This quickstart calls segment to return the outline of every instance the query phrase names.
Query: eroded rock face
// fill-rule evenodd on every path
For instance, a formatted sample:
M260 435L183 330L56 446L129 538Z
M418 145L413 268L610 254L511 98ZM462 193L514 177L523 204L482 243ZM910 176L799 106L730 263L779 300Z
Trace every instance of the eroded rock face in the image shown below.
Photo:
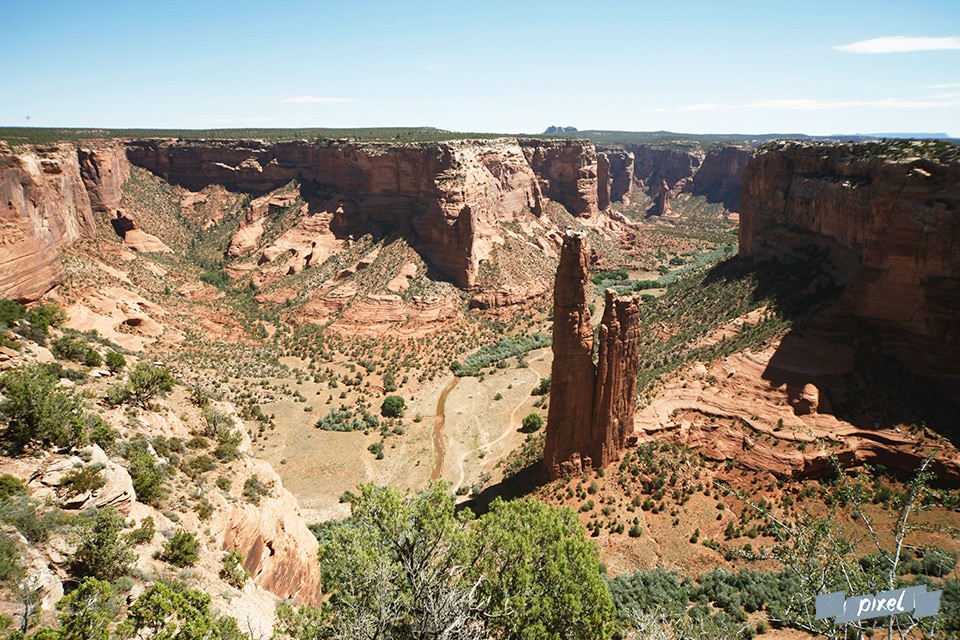
M608 289L605 293L605 306L598 337L599 346L598 351L597 377L595 386L593 423L594 437L602 440L598 465L605 466L616 460L627 445L628 437L632 434L635 408L635 391L639 362L640 318L640 299L636 296L617 296L614 290Z
M741 144L727 144L704 148L695 142L682 145L633 144L622 148L601 148L609 163L610 187L610 201L625 202L632 187L638 184L655 202L655 214L663 215L664 205L681 193L705 196L710 202L721 202L729 211L738 211L741 176L753 149Z
M588 280L589 254L581 235L569 232L565 237L560 256L554 292L553 364L544 457L545 466L550 477L554 478L575 470L566 468L574 454L578 454L578 460L588 468L592 462L581 459L591 455L595 447L592 441L593 393L596 370L592 357L593 347L593 332L586 300L586 288Z
M262 500L259 505L237 502L232 505L223 536L222 548L226 550L235 549L241 553L244 559L243 565L257 585L282 598L293 598L302 603L320 605L322 600L321 569L317 559L318 543L305 524L297 500L280 483L279 477L266 462L252 462L258 478L273 487L271 498Z
M937 159L918 141L915 147L892 150L876 144L817 145L806 143L783 143L762 152L749 161L744 174L740 234L741 256L786 261L819 252L833 279L846 287L838 313L865 321L880 336L880 350L897 358L914 372L936 380L949 389L960 389L960 179L960 162Z
M35 149L28 153L14 155L4 147L0 148L0 295L22 301L34 301L62 281L64 274L56 249L82 236L93 237L95 230L92 208L80 172L78 157L74 148L54 146Z
M295 142L271 144L258 141L223 141L183 142L163 140L142 140L129 143L126 151L131 162L197 192L210 184L220 184L232 191L263 195L296 179L311 211L330 215L329 228L335 236L344 237L357 230L395 229L409 233L414 247L427 261L462 289L476 288L479 266L504 239L501 226L526 209L539 216L545 197L565 205L574 215L589 216L597 213L597 159L593 145L583 141L522 141L506 138L495 140L469 140L405 145ZM258 222L267 214L251 209L230 251L237 256L250 251L259 237Z
M634 393L638 365L639 317L639 297L617 297L614 291L607 290L605 308L598 338L599 365L593 363L593 332L586 300L589 254L581 235L569 231L564 238L554 291L553 367L544 456L546 474L552 479L568 474L575 474L595 466L603 466L617 459L633 429Z

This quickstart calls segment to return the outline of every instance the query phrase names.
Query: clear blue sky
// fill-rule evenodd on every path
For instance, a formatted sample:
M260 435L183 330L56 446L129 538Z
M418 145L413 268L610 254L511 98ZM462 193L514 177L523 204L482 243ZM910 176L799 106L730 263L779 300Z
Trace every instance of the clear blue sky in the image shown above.
M156 128L433 126L458 131L535 133L552 124L597 129L759 133L943 132L960 137L960 0L712 0L541 2L486 0L410 1L192 1L0 0L3 43L0 58L0 125Z

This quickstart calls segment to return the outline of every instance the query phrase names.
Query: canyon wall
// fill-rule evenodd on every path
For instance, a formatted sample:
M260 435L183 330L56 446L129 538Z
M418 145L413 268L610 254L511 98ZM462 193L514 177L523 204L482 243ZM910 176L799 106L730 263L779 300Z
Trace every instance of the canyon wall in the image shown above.
M336 232L393 228L410 235L413 245L430 264L463 289L475 289L479 264L489 257L494 245L504 243L501 225L525 209L539 216L546 198L562 204L574 215L589 217L597 213L597 156L592 144L582 141L530 141L507 138L491 140L469 140L404 145L294 142L271 144L255 141L200 141L140 140L129 143L127 150L129 161L188 189L199 190L211 184L220 184L232 191L261 195L296 179L311 211L338 211L330 226Z
M617 147L601 147L600 152L607 166L609 201L628 203L630 188L639 187L654 201L653 215L669 214L669 202L682 192L705 196L710 202L720 202L730 211L739 211L740 183L743 171L752 151L748 146L739 144L720 144L705 148L696 143L670 145L634 144Z
M821 256L823 268L845 289L841 302L832 312L865 321L880 337L882 351L896 357L914 372L935 379L954 391L960 389L960 161L955 151L932 142L897 141L890 143L828 145L804 143L781 143L769 146L752 158L744 171L740 235L740 255L748 258L786 260Z
M57 250L81 237L95 236L94 211L107 211L119 207L121 186L128 173L125 155L119 143L107 142L90 149L79 149L69 144L34 147L23 153L14 153L0 143L0 283L0 296L23 301L36 300L62 281L64 274Z
M567 474L574 475L592 467L602 467L617 459L633 429L636 378L638 370L639 316L639 296L617 297L614 291L607 290L604 312L598 336L599 364L593 364L593 331L586 299L588 281L589 253L580 233L566 232L563 243L554 291L553 366L544 455L546 475L552 480Z

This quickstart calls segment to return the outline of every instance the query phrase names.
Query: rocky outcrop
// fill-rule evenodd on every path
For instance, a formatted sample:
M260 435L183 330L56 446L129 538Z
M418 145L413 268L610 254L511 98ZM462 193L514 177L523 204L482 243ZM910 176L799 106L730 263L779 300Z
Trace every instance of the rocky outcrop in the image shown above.
M581 235L569 233L565 236L558 266L554 292L553 362L552 367L550 400L544 454L544 461L548 476L552 478L575 471L572 467L591 466L591 461L584 461L582 457L590 457L594 450L592 438L593 402L593 383L596 378L596 369L592 359L593 347L593 333L586 298L586 289L588 282L589 254Z
M541 190L546 197L562 204L575 215L588 218L598 213L597 190L597 155L593 144L584 140L555 141L541 140L522 140L520 143L527 161L538 178Z
M121 210L116 210L116 217L110 221L118 236L122 238L125 245L138 252L145 253L171 253L172 249L155 236L139 228L134 220Z
M629 193L634 183L634 169L635 157L632 152L621 150L609 150L604 153L609 163L610 187L610 200L629 204Z
M554 314L552 379L544 455L546 474L552 479L596 466L603 466L615 460L625 445L627 436L633 429L634 391L638 362L637 348L639 336L639 298L629 297L617 298L613 291L607 291L606 305L599 335L599 367L593 364L593 332L586 300L586 289L588 281L589 253L580 234L568 232L564 238L554 291Z
M101 143L98 147L87 149L77 149L77 153L81 176L89 198L92 211L109 212L119 208L122 196L121 188L129 175L129 165L122 144L114 141Z
M0 147L0 296L26 301L35 300L61 282L64 274L57 252L58 248L82 236L91 237L96 233L91 205L82 177L77 153L74 148L65 145L37 148L22 154L13 154L5 147Z
M594 398L593 429L597 438L603 437L600 449L599 466L604 466L616 460L627 444L628 437L632 434L635 408L635 391L639 362L640 320L640 297L630 296L618 297L614 290L608 289L605 293L605 308L598 335L598 359Z
M479 141L468 140L404 145L294 142L271 144L258 141L218 141L182 142L163 140L130 141L126 151L131 162L196 192L213 183L259 197L295 180L311 212L331 212L331 232L341 238L357 231L384 233L395 230L409 235L413 247L433 266L461 288L475 289L480 262L489 258L494 246L505 242L501 226L526 209L539 216L545 196L565 206L575 215L590 216L597 212L597 159L593 145L584 141L520 141L508 138ZM252 209L230 249L234 255L244 255L259 236L257 225L262 216Z
M703 196L712 202L721 202L729 211L737 211L742 173L752 151L749 146L738 144L720 144L705 149L697 143L677 144L672 145L634 144L623 148L602 147L601 151L608 161L610 182L609 195L612 202L626 202L630 191L636 184L655 201L654 215L662 215L669 210L669 202L683 192Z
M224 532L222 546L224 550L236 549L244 558L243 565L257 585L282 598L293 598L302 603L320 605L322 600L321 569L316 558L318 543L305 524L298 502L280 483L280 479L267 462L251 461L248 465L256 471L255 476L270 488L270 496L262 500L258 505L236 502L231 507Z
M767 148L749 161L744 174L740 234L740 255L748 258L784 260L821 255L823 267L846 291L832 313L866 322L879 337L880 351L892 355L914 372L941 382L947 389L960 390L960 165L955 152L952 157L940 156L942 149L931 143L900 141L891 143L826 145L784 142Z
M610 206L611 200L611 195L612 179L610 173L610 161L607 155L602 153L597 153L597 200L598 208L602 210L606 209Z
M747 163L753 152L751 148L741 145L714 146L708 150L698 171L693 175L692 194L706 196L711 202L721 202L729 211L739 211L740 190L743 173Z

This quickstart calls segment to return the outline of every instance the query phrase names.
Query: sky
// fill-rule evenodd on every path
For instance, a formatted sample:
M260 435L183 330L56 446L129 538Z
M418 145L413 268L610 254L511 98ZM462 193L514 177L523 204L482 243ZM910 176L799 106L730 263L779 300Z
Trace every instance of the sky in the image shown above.
M321 1L0 0L0 126L137 128L328 127L429 126L460 132L537 133L552 125L590 129L700 133L801 133L817 135L887 132L942 132L960 138L960 0L735 0L447 1L361 0Z

